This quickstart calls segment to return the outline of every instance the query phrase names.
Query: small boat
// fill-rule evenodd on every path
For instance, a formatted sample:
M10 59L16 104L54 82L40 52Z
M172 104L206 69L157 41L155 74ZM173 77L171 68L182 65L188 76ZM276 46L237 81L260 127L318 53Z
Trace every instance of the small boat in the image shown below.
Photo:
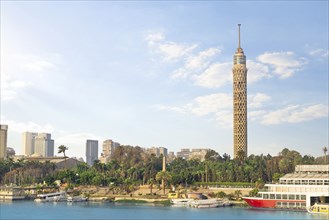
M66 192L62 191L60 192L51 193L45 194L38 194L36 199L33 201L38 202L54 202L67 201L67 199Z
M196 208L215 208L220 206L224 206L218 201L216 200L218 199L205 199L203 200L194 200L189 202L189 207Z
M84 202L88 200L86 197L76 196L70 196L68 197L67 198L67 202Z
M185 199L171 199L170 201L172 205L183 206L187 206L191 200L192 202L193 200L194 199L189 199L187 198Z
M307 211L310 213L315 214L324 214L329 215L329 204L327 203L315 203L314 205L310 207Z

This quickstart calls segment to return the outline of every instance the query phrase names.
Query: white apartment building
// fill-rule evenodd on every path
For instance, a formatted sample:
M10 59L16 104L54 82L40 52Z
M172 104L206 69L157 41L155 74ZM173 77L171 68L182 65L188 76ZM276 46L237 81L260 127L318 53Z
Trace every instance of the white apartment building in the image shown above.
M54 156L54 140L51 139L51 134L47 133L28 132L24 132L22 136L22 141L23 155L30 156L34 154L38 154L40 156L45 157L50 156Z
M35 137L38 136L38 133L34 132L24 132L22 136L22 148L23 155L30 156L33 154L34 154L35 148Z
M35 144L34 149L34 154L38 154L41 156L46 157L50 157L54 156L54 140L51 139L51 134L45 133L40 133L35 137L34 144Z
M94 161L98 159L98 140L87 140L86 143L86 161L88 165L92 166L94 163Z

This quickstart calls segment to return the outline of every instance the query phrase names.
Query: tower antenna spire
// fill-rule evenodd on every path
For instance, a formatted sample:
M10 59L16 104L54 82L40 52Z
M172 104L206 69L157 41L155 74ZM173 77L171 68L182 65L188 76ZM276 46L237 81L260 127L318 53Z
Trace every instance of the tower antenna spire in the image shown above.
M240 37L240 28L241 24L238 24L238 48L241 48Z

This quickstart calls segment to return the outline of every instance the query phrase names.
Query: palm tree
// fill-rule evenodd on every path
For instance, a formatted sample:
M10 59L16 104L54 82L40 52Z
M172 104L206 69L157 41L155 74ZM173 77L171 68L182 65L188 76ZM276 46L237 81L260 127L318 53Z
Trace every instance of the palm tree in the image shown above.
M153 191L153 186L155 183L155 181L152 177L150 180L149 178L148 184L149 182L150 191L150 195L152 195L153 194L152 189Z
M69 150L67 149L69 148L63 145L60 145L58 148L58 153L63 153L64 155L65 158L66 156L65 151Z
M66 156L65 151L69 150L67 149L69 148L63 145L60 145L58 148L58 153L63 153L64 154L65 164L65 169L67 167L66 164Z
M325 165L327 162L327 158L326 154L328 150L327 147L323 147L322 150L323 151L325 156L324 159Z
M158 181L162 180L163 195L164 194L165 196L165 183L166 181L170 181L172 178L171 174L167 171L161 171L157 173L156 176L156 180Z

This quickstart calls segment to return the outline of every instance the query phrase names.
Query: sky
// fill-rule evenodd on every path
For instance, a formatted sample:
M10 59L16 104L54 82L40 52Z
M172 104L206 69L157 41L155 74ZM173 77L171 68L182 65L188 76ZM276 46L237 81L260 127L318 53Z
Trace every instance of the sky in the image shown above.
M65 155L85 158L85 144L87 139L99 140L99 154L101 154L103 140L110 139L121 144L147 148L152 146L165 147L170 151L176 152L183 148L210 148L221 154L233 155L232 78L233 57L238 45L237 24L241 24L241 45L247 58L248 78L248 154L277 155L284 148L298 151L303 155L321 156L323 147L328 145L328 1L313 1L89 1L1 1L1 124L8 124L8 147L13 147L17 154L22 154L22 132L49 132L55 142L55 154L59 145L66 145L69 149Z

